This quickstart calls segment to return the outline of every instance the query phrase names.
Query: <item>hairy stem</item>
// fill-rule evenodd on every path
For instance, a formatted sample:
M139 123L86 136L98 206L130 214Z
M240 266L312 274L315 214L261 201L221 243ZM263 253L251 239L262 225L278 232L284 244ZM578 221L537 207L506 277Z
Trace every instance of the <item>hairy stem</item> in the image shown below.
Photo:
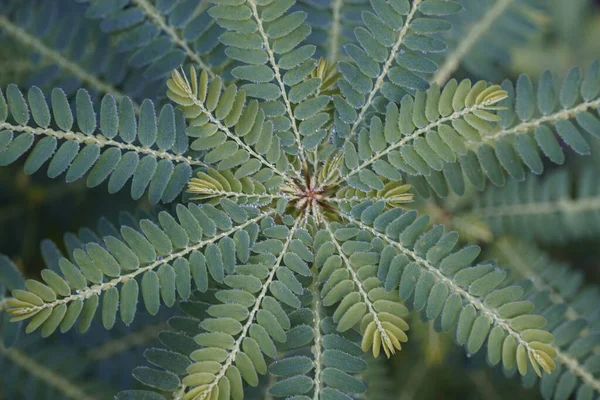
M264 28L263 23L260 17L255 0L246 0L251 9L258 28L258 32L262 38L265 49L268 55L269 63L271 66L275 75L275 78L280 88L281 96L291 123L295 138L296 144L298 147L299 155L302 165L305 170L308 168L305 154L306 152L301 142L301 138L291 106L279 67L275 59L275 54L270 44L269 39Z
M351 197L344 198L330 197L326 198L325 202L340 203L359 203L368 200L375 202L384 201L385 201L389 200L385 198L380 196L373 196L363 197L353 196Z
M581 365L577 359L569 356L556 348L557 358L561 364L565 365L570 372L574 375L581 379L584 383L589 385L593 388L597 395L600 395L600 380L594 376L591 372Z
M483 142L469 142L470 148L475 148L484 143L493 142L504 136L518 134L522 134L532 132L537 127L546 123L554 124L558 121L572 119L578 114L586 111L590 109L596 109L600 108L600 97L598 99L581 103L575 107L564 109L552 114L542 116L533 120L522 122L512 128L506 129L502 129L492 134L483 137Z
M591 197L593 198L571 199L563 199L555 201L527 203L523 204L510 204L502 206L488 206L476 209L476 212L480 214L485 218L522 216L529 215L544 216L542 215L562 213L566 214L596 211L600 210L600 198Z
M314 280L309 290L313 295L312 310L313 308L313 320L314 346L312 350L314 358L314 389L313 400L320 400L321 396L321 391L323 387L323 383L321 380L321 374L324 367L322 357L322 345L321 324L322 320L321 315L322 310L321 299L321 295L316 277L318 272L315 268L313 271Z
M487 317L493 325L501 326L504 331L515 339L518 344L523 346L530 355L540 364L546 363L531 346L528 342L526 342L518 332L511 328L507 320L499 316L496 310L486 305L479 299L460 287L450 278L446 276L437 268L421 257L415 252L406 248L399 243L391 239L386 235L344 213L339 213L343 218L383 240L393 246L403 254L411 258L414 262L433 275L438 282L442 282L447 285L451 293L456 293Z
M192 246L187 247L180 251L158 259L154 262L146 266L137 269L127 274L122 275L109 281L94 285L69 296L37 306L19 309L19 313L13 315L20 315L42 310L48 308L53 308L63 304L67 304L76 300L84 300L94 295L100 295L101 293L129 280L134 279L138 276L148 271L153 270L176 259L187 255L236 232L276 212L274 210L265 212L250 220L227 231L221 233L207 240L202 241Z
M217 197L249 198L269 199L274 200L283 199L287 199L291 200L298 199L298 196L283 194L258 193L248 194L241 192L232 192L224 190L208 189L202 189L202 193L199 194L203 196L202 199ZM196 192L190 191L191 194Z
M271 283L275 278L278 269L299 225L302 220L303 215L301 213L296 219L294 225L290 231L284 243L283 248L262 287L262 289L256 298L254 305L242 330L228 355L226 360L219 371L216 375L214 380L198 398L199 400L203 400L207 398L225 375L230 366L234 363L237 356L241 349L242 343L247 336L250 328L254 322L256 315L260 309L263 299L267 296L267 292Z
M352 267L341 246L335 237L330 225L327 221L323 221L323 222L328 233L338 252L351 276L354 283L358 289L361 296L367 307L368 312L372 315L373 319L380 334L382 343L386 343L389 348L394 349L393 343L383 326L363 284Z
M356 120L352 126L350 134L346 139L348 142L355 134L360 124L373 103L374 98L379 92L390 70L404 40L409 31L410 26L422 0L413 0L411 9L408 15L406 16L404 24L398 35L396 41L391 50L388 58L385 62L381 71L375 82L374 86L369 94L365 104L362 107Z
M211 78L215 78L215 74L212 70L209 65L205 63L197 53L193 51L187 43L176 30L176 29L170 26L166 23L165 19L149 0L132 0L132 2L138 6L150 20L154 22L159 29L166 33L177 46L183 50L188 58L202 69L206 71Z
M158 159L166 159L178 163L185 163L194 166L206 165L202 161L193 159L192 157L175 154L162 150L155 150L148 147L137 146L132 144L120 142L107 138L99 134L95 135L90 133L90 135L72 131L59 131L49 128L36 128L20 125L14 125L5 122L0 124L0 130L10 130L16 132L28 133L40 136L49 136L54 137L59 140L68 140L83 144L94 144L102 148L109 146L116 147L124 151L133 151L139 154L146 155L150 155Z

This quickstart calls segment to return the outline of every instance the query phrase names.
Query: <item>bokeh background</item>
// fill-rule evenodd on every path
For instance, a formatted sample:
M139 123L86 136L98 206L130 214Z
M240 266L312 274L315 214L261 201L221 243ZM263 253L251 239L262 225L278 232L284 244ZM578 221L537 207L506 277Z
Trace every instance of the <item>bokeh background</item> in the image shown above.
M158 332L165 328L168 317L179 312L175 308L170 310L163 307L157 318L149 318L140 311L133 325L128 327L119 322L113 331L107 333L99 325L84 336L74 333L59 335L43 342L35 335L22 338L10 360L0 354L0 399L61 399L65 396L47 384L47 380L65 379L76 387L85 388L93 399L109 399L118 390L137 386L131 375L132 368L143 363L142 353L145 348L157 345ZM60 179L49 180L43 171L30 176L23 173L23 162L18 162L8 167L0 168L0 253L7 255L21 270L26 277L37 277L44 264L43 246L51 246L49 239L64 252L80 238L93 238L93 230L100 223L118 224L130 214L135 215L155 212L146 200L133 201L126 191L110 196L104 186L89 190L82 180L69 185ZM436 334L430 325L422 324L416 316L411 323L411 339L406 349L387 361L373 361L367 376L372 388L368 397L374 399L540 399L538 388L524 389L517 378L506 377L498 368L487 368L483 352L471 357L460 347L453 345L451 336ZM561 77L574 65L587 66L592 60L600 58L600 1L584 0L547 0L543 11L531 16L539 28L528 40L506 50L510 56L509 63L499 63L493 76L473 76L472 72L462 69L455 76L494 79L516 79L522 71L536 78L547 68ZM46 65L24 45L3 35L0 23L0 88L15 82L22 88L38 82ZM600 237L593 236L572 242L540 246L556 259L567 263L584 274L586 282L600 283ZM600 146L596 145L591 155L583 158L570 155L565 167L576 177L583 166L595 165L595 172L600 175ZM73 0L46 0L67 4L64 12L81 19L85 6ZM460 213L461 208L451 201L439 201L434 204L449 218ZM329 0L298 0L296 7L327 9ZM473 240L485 245L494 240L483 226L480 235L475 234ZM41 3L31 0L18 0L19 7L37 7ZM19 388L33 384L37 389L26 394ZM13 10L4 17L18 21L19 15ZM97 21L86 20L85 24L97 25ZM419 207L433 207L424 203L417 203ZM557 167L548 164L547 172ZM255 398L263 398L262 393L255 393ZM58 82L67 87L72 82ZM5 5L0 10L12 10Z

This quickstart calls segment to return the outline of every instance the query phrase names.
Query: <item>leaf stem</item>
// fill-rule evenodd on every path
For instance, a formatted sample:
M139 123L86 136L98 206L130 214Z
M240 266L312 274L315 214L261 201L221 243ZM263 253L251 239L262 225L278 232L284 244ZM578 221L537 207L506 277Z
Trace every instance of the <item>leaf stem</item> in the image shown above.
M350 135L346 138L346 142L350 140L355 134L360 124L373 103L374 98L379 92L387 76L408 32L413 19L422 0L413 0L411 9L405 20L404 24L399 33L395 43L392 48L388 57L384 64L381 72L377 78L373 87L369 94L365 104L362 107L356 121L352 124Z
M406 248L399 243L391 239L386 235L379 232L373 228L355 219L350 215L340 212L341 216L362 229L385 241L399 250L402 254L406 255L425 270L433 274L436 281L445 283L452 293L456 293L478 310L489 319L491 323L502 327L507 333L515 339L518 344L523 346L529 354L542 366L545 362L522 336L510 326L508 321L498 315L497 310L489 307L482 301L460 287L450 278L444 275L440 270L418 255L417 253Z
M302 220L303 215L299 213L293 226L285 240L283 248L264 283L260 292L256 298L254 305L242 330L239 336L236 340L224 363L212 382L206 388L197 399L203 400L210 396L212 391L218 384L220 380L224 377L230 366L234 363L237 356L240 351L243 341L247 336L250 328L254 322L256 315L260 309L263 299L267 296L267 292L271 283L275 278L278 269L299 225Z
M276 212L273 210L265 212L250 220L227 231L221 233L207 240L201 241L194 245L186 247L180 251L158 259L154 262L146 266L137 269L127 274L122 275L109 281L94 285L69 296L50 302L45 303L39 306L17 309L20 311L12 315L20 315L42 310L48 308L53 308L62 304L67 304L76 300L84 300L94 295L98 295L107 290L136 277L148 271L153 270L160 266L168 263L180 257L183 257L206 246L234 233Z
M132 0L147 16L150 20L154 22L158 28L167 34L176 45L182 49L188 58L202 69L206 71L211 78L215 78L215 73L208 64L205 63L197 53L193 51L187 43L174 28L170 26L166 23L165 19L151 2L147 0Z
M369 314L371 314L378 330L381 336L381 340L390 350L395 348L392 341L389 337L387 332L384 328L372 303L366 291L362 282L352 267L341 246L337 240L336 240L330 225L327 221L323 221L331 239L337 249L339 255L342 259L344 264L351 275L353 282L357 287L362 298L367 307Z
M149 147L138 146L128 143L119 142L115 140L107 138L100 134L91 134L89 135L78 132L70 131L59 131L49 128L34 128L29 126L19 125L15 125L5 122L0 124L0 130L10 130L16 132L28 133L40 136L50 136L60 140L67 140L82 144L93 144L102 148L108 146L116 147L125 151L133 151L139 154L146 155L150 155L158 159L166 159L178 163L182 163L199 166L205 166L206 164L199 160L194 159L191 157L172 153L162 150L155 150Z
M252 12L254 18L257 24L258 31L262 39L266 51L268 55L269 61L275 75L275 78L278 84L286 111L290 120L300 158L303 168L307 171L308 167L304 149L302 144L300 135L287 93L285 85L282 78L279 66L276 61L273 49L271 47L268 36L264 28L263 23L259 15L255 0L247 0Z
M512 128L506 129L501 129L494 133L483 137L481 142L470 141L468 144L472 149L476 148L483 143L487 143L495 141L504 136L518 134L528 133L533 131L537 127L545 123L553 124L561 120L566 120L574 118L576 115L589 109L596 109L600 108L600 98L590 101L586 101L574 107L561 110L553 114L545 115L533 120L522 122Z

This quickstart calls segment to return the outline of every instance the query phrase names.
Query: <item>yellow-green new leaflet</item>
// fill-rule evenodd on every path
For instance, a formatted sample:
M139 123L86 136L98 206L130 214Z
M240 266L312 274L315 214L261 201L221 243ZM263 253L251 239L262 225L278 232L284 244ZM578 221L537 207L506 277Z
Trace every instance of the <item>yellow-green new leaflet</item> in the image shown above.
M570 196L561 171L547 182L561 184L553 189L529 177L524 186L543 195L519 195L526 172L543 173L543 155L559 165L565 161L561 142L582 155L591 150L584 132L599 136L600 63L570 71L560 86L551 72L543 73L535 85L527 75L498 84L461 72L461 81L448 76L461 65L473 66L470 54L489 41L495 21L526 24L513 14L526 2L486 1L482 19L463 35L454 36L452 22L470 1L412 0L332 1L329 6L291 0L128 1L97 0L86 5L85 15L98 23L127 61L117 92L88 79L97 90L8 86L0 92L0 166L23 160L26 175L46 168L51 179L65 173L67 183L86 177L87 187L105 186L113 194L130 185L131 198L144 201L143 210L162 202L164 206L82 240L67 239L66 254L43 247L49 267L22 285L0 281L0 311L7 310L2 320L25 321L27 334L39 330L43 337L77 328L83 333L91 329L95 315L105 329L134 323L140 306L155 317L163 306L181 309L159 336L162 347L145 351L146 364L133 369L133 377L144 387L118 392L118 400L241 400L248 395L301 400L369 397L366 352L375 357L395 357L413 337L411 317L432 323L431 334L448 331L468 355L485 350L488 364L522 376L526 386L540 378L543 397L588 399L600 396L597 371L597 314L582 311L581 302L596 297L555 289L557 272L537 264L530 283L514 279L500 262L483 260L478 244L458 245L459 234L406 207L413 201L486 189L475 207L494 234L521 228L523 236L570 240L583 225L580 215L592 215L595 191L591 188L591 173L580 176L577 196ZM46 52L46 56L77 73L66 57ZM455 217L436 199L440 221ZM28 39L1 19L9 35ZM154 82L167 85L150 98ZM44 43L29 41L29 46L40 49ZM514 180L503 190L507 174ZM540 222L539 214L553 217ZM319 43L326 28L326 43Z

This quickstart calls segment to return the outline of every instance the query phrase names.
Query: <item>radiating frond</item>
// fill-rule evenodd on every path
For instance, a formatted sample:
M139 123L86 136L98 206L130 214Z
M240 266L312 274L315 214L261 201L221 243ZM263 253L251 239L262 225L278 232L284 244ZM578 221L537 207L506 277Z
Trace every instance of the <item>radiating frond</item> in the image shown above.
M278 347L283 356L279 357L269 365L269 372L276 380L269 388L269 394L274 397L304 396L314 399L354 395L365 392L366 388L360 377L367 364L362 360L363 352L360 347L360 335L354 329L339 333L332 318L328 315L323 303L319 281L314 278L303 298L303 307L290 313L292 327L288 333L288 340ZM312 269L314 276L318 275L318 268L314 264Z
M581 132L583 131L597 137L599 133L600 122L594 114L600 107L600 62L593 62L584 73L578 66L571 69L561 85L557 85L551 71L544 72L539 80L536 93L530 78L525 75L520 76L515 89L510 82L504 82L503 87L510 93L503 105L508 108L499 112L501 129L483 137L483 143L473 146L476 151L487 143L498 145L501 141L514 139L513 146L525 165L532 171L539 174L543 168L539 159L538 148L553 162L561 164L565 158L558 144L556 136L578 154L588 154L589 147ZM504 167L511 176L522 179L522 174L506 166ZM573 120L577 122L578 128L573 124Z
M125 2L108 0L82 0L89 3L84 16L92 20L99 20L102 31L116 38L116 52L125 56L130 66L141 71L136 73L137 79L127 86L131 92L140 93L149 82L154 82L168 76L172 70L185 63L197 65L206 70L212 78L215 74L214 69L226 63L227 59L217 38L223 30L211 20L206 11L209 2L203 1L173 0L169 1L134 0ZM141 95L148 96L147 91Z
M383 189L383 183L378 175L394 181L401 180L403 171L408 177L414 175L425 176L428 181L439 194L445 194L444 190L438 188L437 181L445 182L445 176L457 191L465 190L462 174L458 176L454 168L458 159L466 155L468 150L466 143L469 138L477 141L484 133L492 130L490 123L500 119L493 112L499 108L495 105L506 97L507 93L496 85L488 86L483 80L473 85L470 80L464 80L459 83L454 79L441 90L436 84L427 91L419 91L414 97L406 95L399 106L392 102L388 103L384 122L377 116L371 118L369 129L363 129L359 132L356 143L346 142L343 149L344 157L344 166L341 179L346 181L348 185L364 191ZM342 119L344 111L338 110Z
M246 103L246 93L244 89L238 90L233 83L224 89L220 76L209 82L208 75L203 70L198 77L196 71L192 66L189 77L173 71L172 77L167 83L168 89L168 97L179 105L190 122L189 136L199 138L190 143L193 150L209 150L203 157L203 162L214 165L219 171L236 168L235 176L240 177L251 175L258 175L260 180L272 179L294 183L285 173L292 168L285 153L281 151L281 142L273 122L266 119L266 114L256 99ZM259 177L266 175L265 179ZM275 185L281 184L274 181Z
M504 186L507 175L518 180L524 180L527 169L539 175L544 168L540 150L552 162L562 164L565 158L559 139L579 154L587 154L591 150L583 132L598 137L600 130L600 121L596 113L600 105L600 62L594 62L584 74L579 68L572 68L561 87L557 88L552 73L547 72L542 75L536 93L529 77L523 75L518 79L516 92L509 81L504 81L501 91L504 95L496 100L503 100L488 110L452 122L454 134L451 141L444 140L445 146L439 147L422 140L431 151L409 155L410 164L404 157L398 157L406 166L398 164L397 168L408 173L407 180L422 196L430 196L430 186L438 196L446 196L450 190L460 194L464 193L464 177L479 190L484 190L488 178L495 186ZM422 100L411 102L409 108L418 107L419 113L412 113L412 122L418 127L418 120L424 126L413 133L425 134L422 130L427 128L425 94ZM395 143L377 152L367 160L349 171L354 175L361 169L386 155L394 154L394 150L407 139L399 140ZM385 125L374 118L377 132L382 130L381 125ZM398 153L409 152L410 146L402 146ZM445 86L456 88L456 84L451 81ZM448 156L438 152L445 148ZM416 151L418 140L413 138ZM401 104L399 115L403 117ZM368 138L374 130L372 126L369 133ZM444 139L440 131L439 136Z
M243 65L231 69L231 75L246 83L240 87L251 97L273 102L265 110L266 116L271 117L277 132L282 132L283 148L285 153L298 156L302 168L308 168L305 143L310 135L319 134L324 137L324 132L314 133L329 120L329 114L321 112L330 104L331 97L325 93L321 93L321 86L325 83L322 77L317 76L308 78L316 66L316 60L312 57L315 52L315 45L302 44L311 32L311 28L305 21L307 14L301 11L288 12L294 2L286 0L277 0L263 1L249 0L237 2L232 6L229 1L220 1L207 12L221 25L229 30L220 36L220 41L227 45L227 55ZM303 124L309 130L302 129Z
M29 89L26 99L16 85L10 84L6 90L6 99L0 90L0 165L4 166L13 163L33 148L27 156L24 168L26 174L33 174L48 162L48 176L54 178L66 172L66 181L71 182L80 179L87 174L86 183L88 187L96 187L108 179L108 190L112 193L118 192L131 179L131 197L137 200L147 191L151 203L172 202L180 193L190 177L194 166L205 165L201 160L184 155L189 150L184 115L169 105L162 106L157 119L154 103L148 99L143 102L139 117L135 115L132 101L127 96L117 102L111 94L105 95L101 102L100 111L97 118L89 93L80 88L76 96L74 113L64 92L57 88L52 90L50 108L43 92L35 86Z
M405 0L389 1L371 1L372 10L362 13L363 26L355 27L354 34L359 44L348 44L343 48L353 62L341 61L338 68L343 77L339 84L343 97L337 98L335 104L340 113L340 118L336 123L339 136L350 138L358 134L367 114L380 94L390 101L399 102L406 93L413 93L417 90L426 90L429 85L423 75L437 71L437 66L426 54L445 51L447 45L435 35L450 29L451 25L439 17L459 12L463 8L457 1L419 0Z
M187 354L194 362L185 368L185 376L180 380L172 377L167 381L167 373L149 369L134 371L134 375L145 384L164 391L178 391L182 399L218 399L241 398L243 391L243 381L252 386L258 385L258 374L266 374L264 355L274 359L278 353L274 342L285 343L287 337L286 332L292 326L283 306L298 309L301 305L299 297L304 291L296 276L311 276L306 262L312 262L312 254L307 246L312 244L309 233L300 227L303 218L296 218L289 226L275 224L274 219L264 219L261 223L263 233L268 238L253 243L250 254L233 254L242 264L235 266L233 271L221 281L226 287L213 294L220 302L206 309L209 316L200 323L201 332L194 337L194 342L201 347ZM165 378L157 382L169 382L168 386L157 386L156 376Z
M208 276L218 282L223 282L225 274L233 271L236 252L241 255L248 253L249 235L245 229L255 231L258 227L256 223L271 213L249 208L245 210L238 206L245 217L234 225L228 214L210 205L185 207L180 204L177 208L178 221L165 211L158 215L159 225L148 219L140 220L139 230L125 226L121 228L119 236L105 236L100 243L89 243L73 252L73 262L66 258L58 260L60 274L49 269L42 272L43 283L33 280L25 281L25 290L13 290L14 299L8 302L13 321L31 319L25 331L30 332L40 328L43 337L51 335L58 327L63 332L70 330L79 319L79 331L86 332L102 298L102 320L105 328L109 329L116 323L116 315L119 308L121 318L127 325L134 320L140 291L146 308L150 314L157 314L161 301L168 306L174 305L177 295L186 300L190 295L192 278L200 291L208 288ZM246 239L240 242L240 234L235 233L243 231Z
M569 265L554 261L546 254L537 249L534 243L518 242L502 238L494 248L494 252L521 277L528 279L521 283L526 289L526 296L549 322L545 328L554 334L552 345L556 350L557 371L540 379L540 389L544 399L557 398L567 398L573 394L579 399L590 399L600 395L600 380L597 376L597 365L600 360L600 355L597 350L600 343L599 325L600 303L600 288L596 285L584 285L584 278L582 274L571 269ZM533 386L537 380L535 375L530 374L523 377L524 386Z
M316 252L315 261L320 270L318 278L323 286L321 290L324 306L336 306L333 321L337 323L337 331L344 332L358 325L363 336L361 344L363 351L371 351L376 358L382 349L388 358L402 348L401 343L408 340L406 332L409 327L404 319L408 314L408 310L401 303L395 293L386 293L382 285L377 278L377 266L378 258L377 251L381 249L381 241L370 242L359 229L325 222L325 230L314 239L319 241L315 245Z
M577 177L571 177L572 173L567 170L558 170L541 177L530 174L523 183L510 179L505 189L490 187L475 201L474 212L482 217L495 234L509 233L522 237L539 240L548 243L567 243L586 238L596 238L600 228L600 181L597 170L592 166L577 171Z
M580 68L576 67L571 70L560 87L555 83L555 77L548 71L543 73L535 90L530 78L524 74L520 76L515 89L510 81L505 81L502 86L509 93L509 97L499 104L507 108L498 112L501 119L493 130L484 134L480 139L469 139L466 143L469 150L466 156L461 159L461 168L472 184L480 190L484 188L486 179L498 186L504 185L506 181L505 174L518 180L524 180L527 169L536 174L541 174L544 168L540 150L552 163L563 164L565 157L561 142L578 154L587 154L591 150L583 132L596 137L600 137L600 121L597 116L600 105L600 62L593 62L584 74Z
M382 282L387 291L397 291L401 299L405 301L412 299L412 307L420 311L426 320L437 320L442 330L456 329L456 340L471 353L478 352L487 340L488 357L491 365L501 362L508 371L516 366L521 374L525 375L530 367L541 377L542 371L549 373L555 368L555 350L548 344L552 342L552 335L540 329L547 323L542 316L529 314L533 311L533 303L522 301L523 289L515 286L502 287L508 273L492 264L479 264L472 266L480 251L479 246L468 246L453 253L459 235L454 232L444 233L442 226L435 226L427 232L428 216L418 217L415 211L403 212L396 208L382 214L384 204L365 202L348 213L342 213L342 217L357 228L366 231L375 239L381 241L380 255L375 253L378 263L376 275Z

